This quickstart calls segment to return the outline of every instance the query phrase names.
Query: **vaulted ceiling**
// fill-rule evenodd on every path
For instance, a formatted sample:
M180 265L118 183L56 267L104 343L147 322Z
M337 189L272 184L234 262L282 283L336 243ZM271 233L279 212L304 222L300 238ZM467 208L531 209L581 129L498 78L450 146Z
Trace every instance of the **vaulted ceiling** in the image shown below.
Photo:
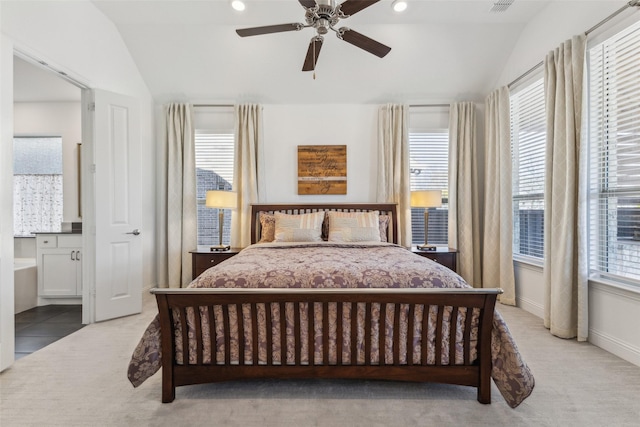
M304 10L298 0L245 0L246 10L240 13L232 9L228 0L89 0L115 25L156 102L180 101L225 103L254 102L269 104L300 104L414 102L445 103L461 100L481 101L493 90L523 31L527 26L549 7L561 4L569 5L579 13L590 3L611 3L613 11L623 0L515 0L504 12L490 12L495 0L407 0L409 7L404 13L396 13L391 8L392 0L383 0L340 22L337 27L347 26L392 48L386 57L380 58L339 39L331 32L326 35L315 73L301 71L308 45L316 30L310 29L241 38L236 34L235 29L304 21ZM16 80L16 96L22 94L21 83ZM33 92L33 82L24 85Z
M490 12L493 0L409 0L409 8L402 14L391 9L391 0L383 0L340 22L339 26L347 26L391 47L391 53L381 59L338 39L331 33L327 34L317 66L315 81L312 72L301 72L308 45L315 31L309 27L299 31L240 38L234 30L240 28L304 21L304 10L297 0L246 0L246 10L241 13L232 10L229 0L151 0L131 1L93 0L94 4L116 25L156 100L162 102L173 100L215 100L220 102L305 103L370 103L419 100L442 101L481 98L490 90L524 27L549 1L516 0L505 12Z

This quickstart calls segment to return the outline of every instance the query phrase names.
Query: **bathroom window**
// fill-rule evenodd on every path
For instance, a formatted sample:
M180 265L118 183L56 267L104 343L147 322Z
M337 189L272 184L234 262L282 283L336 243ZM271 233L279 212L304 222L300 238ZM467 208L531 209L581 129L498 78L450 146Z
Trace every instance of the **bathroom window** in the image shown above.
M36 232L60 232L63 215L63 175L62 152L62 138L58 136L52 137L14 137L14 199L13 203L14 219L14 236L29 236Z

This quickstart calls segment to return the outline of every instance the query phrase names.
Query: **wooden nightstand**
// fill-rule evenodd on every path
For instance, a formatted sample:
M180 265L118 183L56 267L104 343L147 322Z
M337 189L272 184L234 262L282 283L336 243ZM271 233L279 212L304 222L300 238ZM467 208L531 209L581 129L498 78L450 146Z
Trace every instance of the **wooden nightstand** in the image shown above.
M192 255L192 279L194 279L207 269L223 261L232 257L240 252L242 248L232 248L226 251L210 251L209 246L200 246L195 250L189 251Z
M425 251L419 250L415 247L411 248L412 253L428 258L445 266L454 271L457 271L457 250L452 248L444 247L437 247L435 251Z

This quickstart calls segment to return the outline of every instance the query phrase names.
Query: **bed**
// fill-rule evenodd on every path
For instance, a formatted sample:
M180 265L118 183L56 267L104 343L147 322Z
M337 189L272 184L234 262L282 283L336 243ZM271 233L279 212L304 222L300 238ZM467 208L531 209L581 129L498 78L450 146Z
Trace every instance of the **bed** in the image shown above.
M477 387L477 401L491 403L491 377L510 407L518 406L533 390L534 380L502 318L494 309L500 289L473 289L459 276L445 267L395 244L397 233L396 206L392 204L260 205L252 206L252 244L237 255L205 271L185 289L153 289L160 312L142 336L129 365L128 378L137 387L158 370L162 369L162 402L173 402L178 386L233 380L275 378L330 378L436 382ZM270 241L274 215L278 218L275 241ZM290 220L297 224L307 222L300 228L283 226ZM317 238L318 217L322 215L321 238Z

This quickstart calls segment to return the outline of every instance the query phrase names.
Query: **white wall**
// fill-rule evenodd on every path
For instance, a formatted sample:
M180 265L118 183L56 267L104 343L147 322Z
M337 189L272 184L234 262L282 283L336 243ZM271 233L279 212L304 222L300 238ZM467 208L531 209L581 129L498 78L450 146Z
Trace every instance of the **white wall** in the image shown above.
M548 51L555 49L558 45L576 34L586 31L622 6L620 2L579 2L553 2L538 17L525 28L496 86L507 84L539 62L543 61ZM640 365L640 335L636 326L640 324L640 290L589 282L589 341L635 364ZM541 267L515 261L515 273L518 305L528 311L541 317L544 315L544 295L543 272ZM640 19L640 12L630 9L589 37L597 37L599 31L604 31L608 27L618 25L620 21L628 21L630 16L636 20ZM575 7L580 7L580 14L575 13Z
M62 136L63 149L63 222L74 222L81 221L78 206L78 143L81 143L81 109L80 102L42 102L38 103L26 102L14 103L14 136Z
M523 30L500 76L496 82L496 88L507 84L539 63L543 61L548 52L554 49L562 43L573 36L584 32L621 7L623 2L614 1L610 2L599 2L584 1L578 2L566 1L552 2L531 21ZM576 14L576 8L581 9Z
M322 105L264 105L264 181L266 186L262 201L274 203L335 201L340 202L372 202L376 199L377 159L377 105L346 105L324 104ZM347 195L297 195L297 145L347 145Z
M138 99L140 106L140 122L141 148L143 160L141 186L144 190L142 203L144 228L150 230L144 234L143 279L145 287L155 285L155 235L151 230L155 229L155 163L155 144L153 132L153 100L127 48L113 24L89 1L37 2L22 1L0 1L0 28L2 32L1 59L0 89L0 128L2 132L0 166L1 171L12 171L12 162L5 154L8 150L6 145L11 143L13 132L13 105L5 105L12 102L13 71L6 66L12 64L14 49L44 61L57 70L63 71L73 78L90 87L123 94ZM7 273L2 264L0 291L1 296L0 315L2 326L0 338L0 369L6 368L13 360L12 338L13 334L5 325L13 324L13 280L3 280ZM2 239L0 259L3 263L13 258L13 239ZM0 182L0 195L7 191L7 182ZM5 224L6 210L3 196L2 224ZM13 230L8 226L0 229L4 236L6 230ZM7 300L9 293L11 298L10 307Z

